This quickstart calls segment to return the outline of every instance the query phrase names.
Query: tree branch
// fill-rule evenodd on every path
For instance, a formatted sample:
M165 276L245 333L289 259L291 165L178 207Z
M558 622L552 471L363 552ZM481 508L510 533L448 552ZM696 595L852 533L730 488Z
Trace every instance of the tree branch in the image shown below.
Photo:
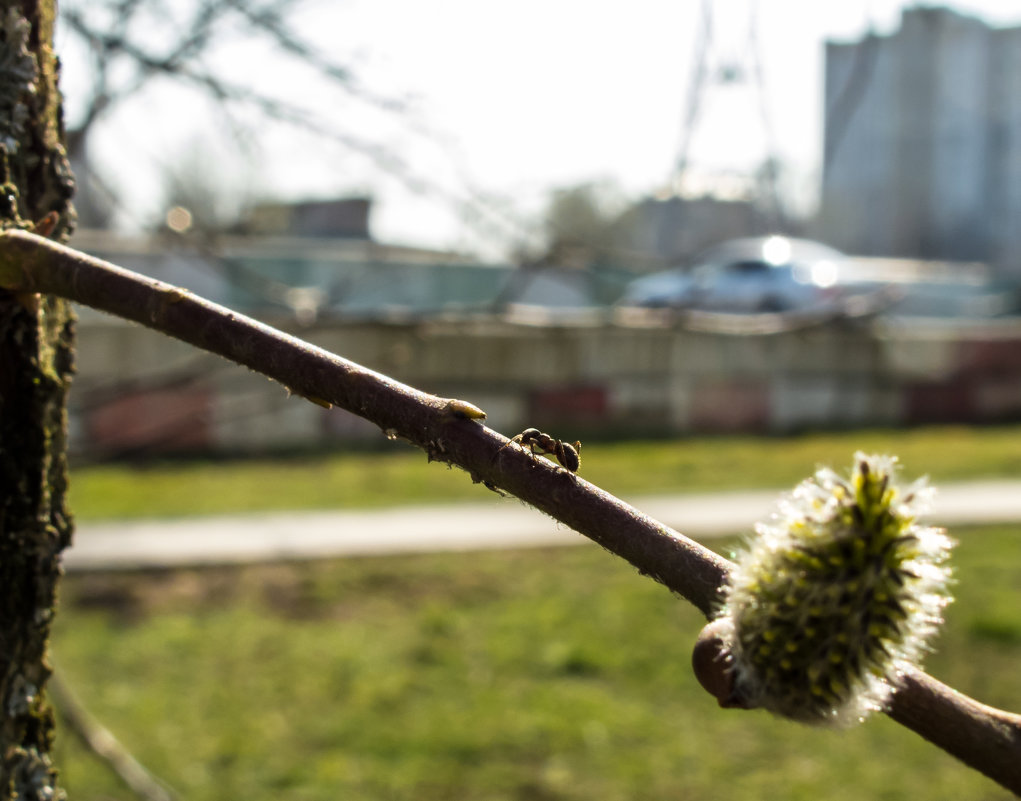
M341 407L378 425L388 437L405 439L426 451L431 459L456 465L468 471L474 481L500 487L586 535L688 599L705 614L710 614L729 563L709 550L645 516L573 474L508 444L508 439L465 416L456 403L420 391L164 282L154 281L29 233L12 231L0 236L0 286L19 292L40 292L68 298L160 331L252 369L278 381L292 393L317 402Z
M1021 715L1007 712L983 704L943 684L919 670L914 670L905 675L886 712L888 716L1002 785L1017 795L1021 795Z
M63 679L61 672L57 671L48 680L48 689L64 722L80 741L112 770L136 796L144 801L174 801L176 796L147 771L119 741L93 717Z
M269 376L294 393L318 403L338 406L374 422L390 438L402 438L425 450L430 459L462 467L477 482L501 488L597 542L695 605L707 618L713 614L730 562L564 469L516 447L507 447L509 440L474 420L471 405L427 394L165 283L149 279L21 230L0 234L0 286L26 299L36 292L61 296L160 331ZM889 716L1016 793L1021 794L1021 716L986 707L918 671L907 674L888 711Z

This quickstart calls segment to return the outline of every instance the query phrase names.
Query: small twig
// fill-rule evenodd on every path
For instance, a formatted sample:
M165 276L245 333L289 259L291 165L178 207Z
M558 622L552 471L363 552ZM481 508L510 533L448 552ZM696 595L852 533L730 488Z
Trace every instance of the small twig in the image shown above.
M426 394L168 284L149 279L29 233L12 231L0 236L0 286L20 294L38 292L57 295L142 324L229 359L275 379L291 391L318 403L336 405L376 423L388 437L405 439L425 450L430 458L465 468L474 480L511 493L605 547L695 605L707 618L712 614L732 563L553 463L533 458L526 449L505 447L510 440L465 415L463 403ZM889 716L1016 793L1021 793L1021 717L982 705L920 672L908 674L892 701Z
M47 683L47 687L64 722L83 744L108 766L134 794L145 801L174 801L175 796L143 767L117 739L91 715L62 678L60 672L53 672Z

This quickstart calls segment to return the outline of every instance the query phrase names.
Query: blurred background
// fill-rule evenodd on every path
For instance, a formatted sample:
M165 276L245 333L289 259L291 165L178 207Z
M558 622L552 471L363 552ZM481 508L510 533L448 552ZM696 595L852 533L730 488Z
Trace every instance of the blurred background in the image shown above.
M992 498L1019 497L1021 448L1021 0L971 0L939 5L887 0L518 1L433 0L62 0L58 32L69 146L79 186L75 247L213 299L426 391L471 401L507 436L532 426L583 446L581 475L619 496L650 503L684 493L789 488L821 463L844 469L855 450L900 454L908 479L928 472L937 483L995 480ZM849 732L824 734L761 715L720 711L689 674L690 645L704 621L691 609L598 548L493 548L492 533L521 507L393 442L359 417L290 397L282 386L137 326L82 308L71 410L72 508L79 523L53 635L57 671L99 720L182 798L523 799L1000 799L1008 794L883 716ZM1018 529L1009 518L954 530L958 598L928 670L956 688L1002 708L1021 709ZM121 781L72 737L60 737L56 755L71 798L130 798ZM472 500L472 554L443 553L428 536L421 505ZM382 509L421 518L396 532L412 553L351 557L343 538L385 539ZM547 546L580 541L538 514ZM708 544L729 556L740 540L726 536ZM714 510L737 507L731 494L707 499ZM292 543L312 538L317 548L303 558ZM243 566L215 549L230 540ZM690 515L661 519L687 532Z
M429 391L469 398L508 434L534 424L602 437L1009 420L1021 414L1018 311L1021 307L1021 101L1014 90L1021 67L1021 2L963 2L950 7L889 2L759 4L751 1L529 4L503 9L470 3L112 1L63 3L59 33L69 142L79 183L77 248L187 288ZM289 401L283 390L155 335L84 310L72 423L74 452L87 461L150 453L257 453L380 440L359 418Z

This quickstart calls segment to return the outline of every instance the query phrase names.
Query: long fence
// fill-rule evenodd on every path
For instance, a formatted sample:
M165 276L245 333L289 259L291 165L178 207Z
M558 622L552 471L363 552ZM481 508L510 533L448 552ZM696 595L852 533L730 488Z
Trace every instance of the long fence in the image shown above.
M329 321L293 332L336 353L429 392L468 400L488 411L488 424L509 435L533 425L561 437L671 436L699 432L738 431L780 433L813 428L843 428L945 422L988 422L1021 419L1021 319L982 321L864 318L853 319L711 318L560 319L521 315L418 320ZM71 400L72 450L85 457L164 452L249 453L378 441L381 433L368 423L339 409L327 410L286 394L284 387L143 328L85 313L79 324L78 376Z

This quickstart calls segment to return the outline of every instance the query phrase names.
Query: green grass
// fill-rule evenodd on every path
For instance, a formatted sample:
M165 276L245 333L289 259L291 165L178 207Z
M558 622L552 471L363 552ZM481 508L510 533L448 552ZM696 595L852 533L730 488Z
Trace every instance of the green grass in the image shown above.
M71 506L79 520L131 517L166 517L266 510L386 506L394 504L446 502L483 498L488 490L473 484L464 472L426 461L424 454L396 444L390 452L351 453L301 458L189 463L171 462L142 466L121 464L77 468L72 471ZM792 486L821 463L846 468L855 449L899 454L907 475L929 474L936 482L983 476L1021 476L1021 425L980 428L948 427L830 433L766 439L748 436L710 437L623 443L587 443L583 451L582 476L616 495Z
M70 575L64 582L62 608L54 630L54 659L88 707L149 767L187 799L493 799L614 801L618 799L1007 799L1008 793L881 715L849 732L820 732L753 713L720 710L690 675L689 650L702 621L692 608L595 546L547 550L366 559L136 575ZM92 467L73 471L72 506L80 519L452 501L486 496L463 472L427 463L423 455L396 447L391 452L300 459ZM898 453L908 476L928 473L937 481L1021 475L1021 426L855 432L770 439L724 437L614 444L589 443L583 451L582 475L618 495L792 485L820 463L848 466L854 449ZM1021 710L1021 571L1021 538L1008 527L956 532L957 600L928 668L935 676L989 704ZM71 799L130 798L129 793L66 734L55 751Z
M847 732L820 731L770 718L765 713L722 710L696 685L689 667L690 646L702 622L692 608L595 546L546 550L370 559L123 576L71 575L66 579L54 636L55 661L90 708L149 767L191 801L230 799L487 800L782 799L786 801L1007 799L1011 795L881 715ZM955 555L959 597L928 667L935 676L988 703L1021 710L1021 570L1021 538L1009 527L955 532L961 543ZM57 756L70 797L81 800L131 797L66 735L58 741Z

